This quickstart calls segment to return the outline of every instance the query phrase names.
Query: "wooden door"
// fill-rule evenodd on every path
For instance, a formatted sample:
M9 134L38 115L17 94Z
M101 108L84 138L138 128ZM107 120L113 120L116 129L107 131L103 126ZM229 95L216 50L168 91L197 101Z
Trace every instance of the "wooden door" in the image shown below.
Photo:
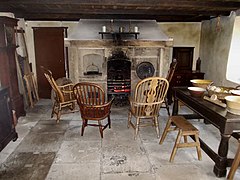
M64 28L60 27L35 27L33 28L34 36L35 54L36 62L36 68L39 96L41 98L51 98L51 87L50 85L43 74L42 70L41 70L40 66L43 66L51 70L53 74L54 79L56 80L61 77L65 77L66 75L65 70L64 49Z
M175 58L176 59L178 63L177 66L176 71L192 71L193 55L194 47L173 47L173 58Z

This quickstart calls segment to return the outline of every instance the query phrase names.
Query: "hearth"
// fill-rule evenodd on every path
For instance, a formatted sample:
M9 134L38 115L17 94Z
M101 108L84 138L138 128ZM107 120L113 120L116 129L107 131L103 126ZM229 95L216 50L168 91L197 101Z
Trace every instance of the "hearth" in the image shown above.
M129 59L124 53L125 52L121 51L118 50L113 52L111 56L108 58L107 67L107 87L108 97L110 100L113 96L115 98L114 100L114 104L118 106L122 106L128 104L128 97L131 91L131 63Z

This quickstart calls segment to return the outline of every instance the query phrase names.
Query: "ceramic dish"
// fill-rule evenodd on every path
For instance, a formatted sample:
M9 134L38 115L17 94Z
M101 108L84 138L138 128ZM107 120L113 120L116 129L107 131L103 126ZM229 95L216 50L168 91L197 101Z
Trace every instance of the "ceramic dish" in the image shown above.
M227 109L230 113L240 115L240 96L226 96L225 98L227 106Z
M204 88L198 87L188 87L189 93L190 91L191 96L199 98L203 96L203 95L206 90Z
M204 88L206 89L207 87L208 86L214 82L212 80L198 79L193 79L189 81L194 85L192 86Z
M240 97L240 90L231 90L230 92L235 95L239 95Z

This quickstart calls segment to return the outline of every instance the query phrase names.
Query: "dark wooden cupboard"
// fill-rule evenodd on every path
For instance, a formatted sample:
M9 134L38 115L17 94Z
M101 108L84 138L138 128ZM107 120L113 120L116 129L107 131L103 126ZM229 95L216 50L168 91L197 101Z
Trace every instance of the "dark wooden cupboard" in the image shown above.
M15 19L7 17L0 17L0 82L3 87L8 87L9 89L9 95L11 103L13 108L16 112L17 117L26 115L25 114L24 105L22 96L19 92L18 80L17 75L16 64L15 53L17 46L16 47L15 33L15 29L17 25L17 19Z
M16 133L13 118L12 109L10 99L8 93L8 89L6 88L0 88L0 152L11 140L15 141L18 137L18 134Z

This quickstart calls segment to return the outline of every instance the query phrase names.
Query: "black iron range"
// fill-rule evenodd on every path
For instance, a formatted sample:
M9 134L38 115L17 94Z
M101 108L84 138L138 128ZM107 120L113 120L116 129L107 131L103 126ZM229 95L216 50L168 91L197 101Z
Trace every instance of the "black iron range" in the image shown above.
M129 59L124 53L123 51L114 51L110 57L108 58L107 67L107 86L108 98L110 98L114 97L115 98L114 103L116 106L123 106L128 104L128 97L131 91L131 63Z

